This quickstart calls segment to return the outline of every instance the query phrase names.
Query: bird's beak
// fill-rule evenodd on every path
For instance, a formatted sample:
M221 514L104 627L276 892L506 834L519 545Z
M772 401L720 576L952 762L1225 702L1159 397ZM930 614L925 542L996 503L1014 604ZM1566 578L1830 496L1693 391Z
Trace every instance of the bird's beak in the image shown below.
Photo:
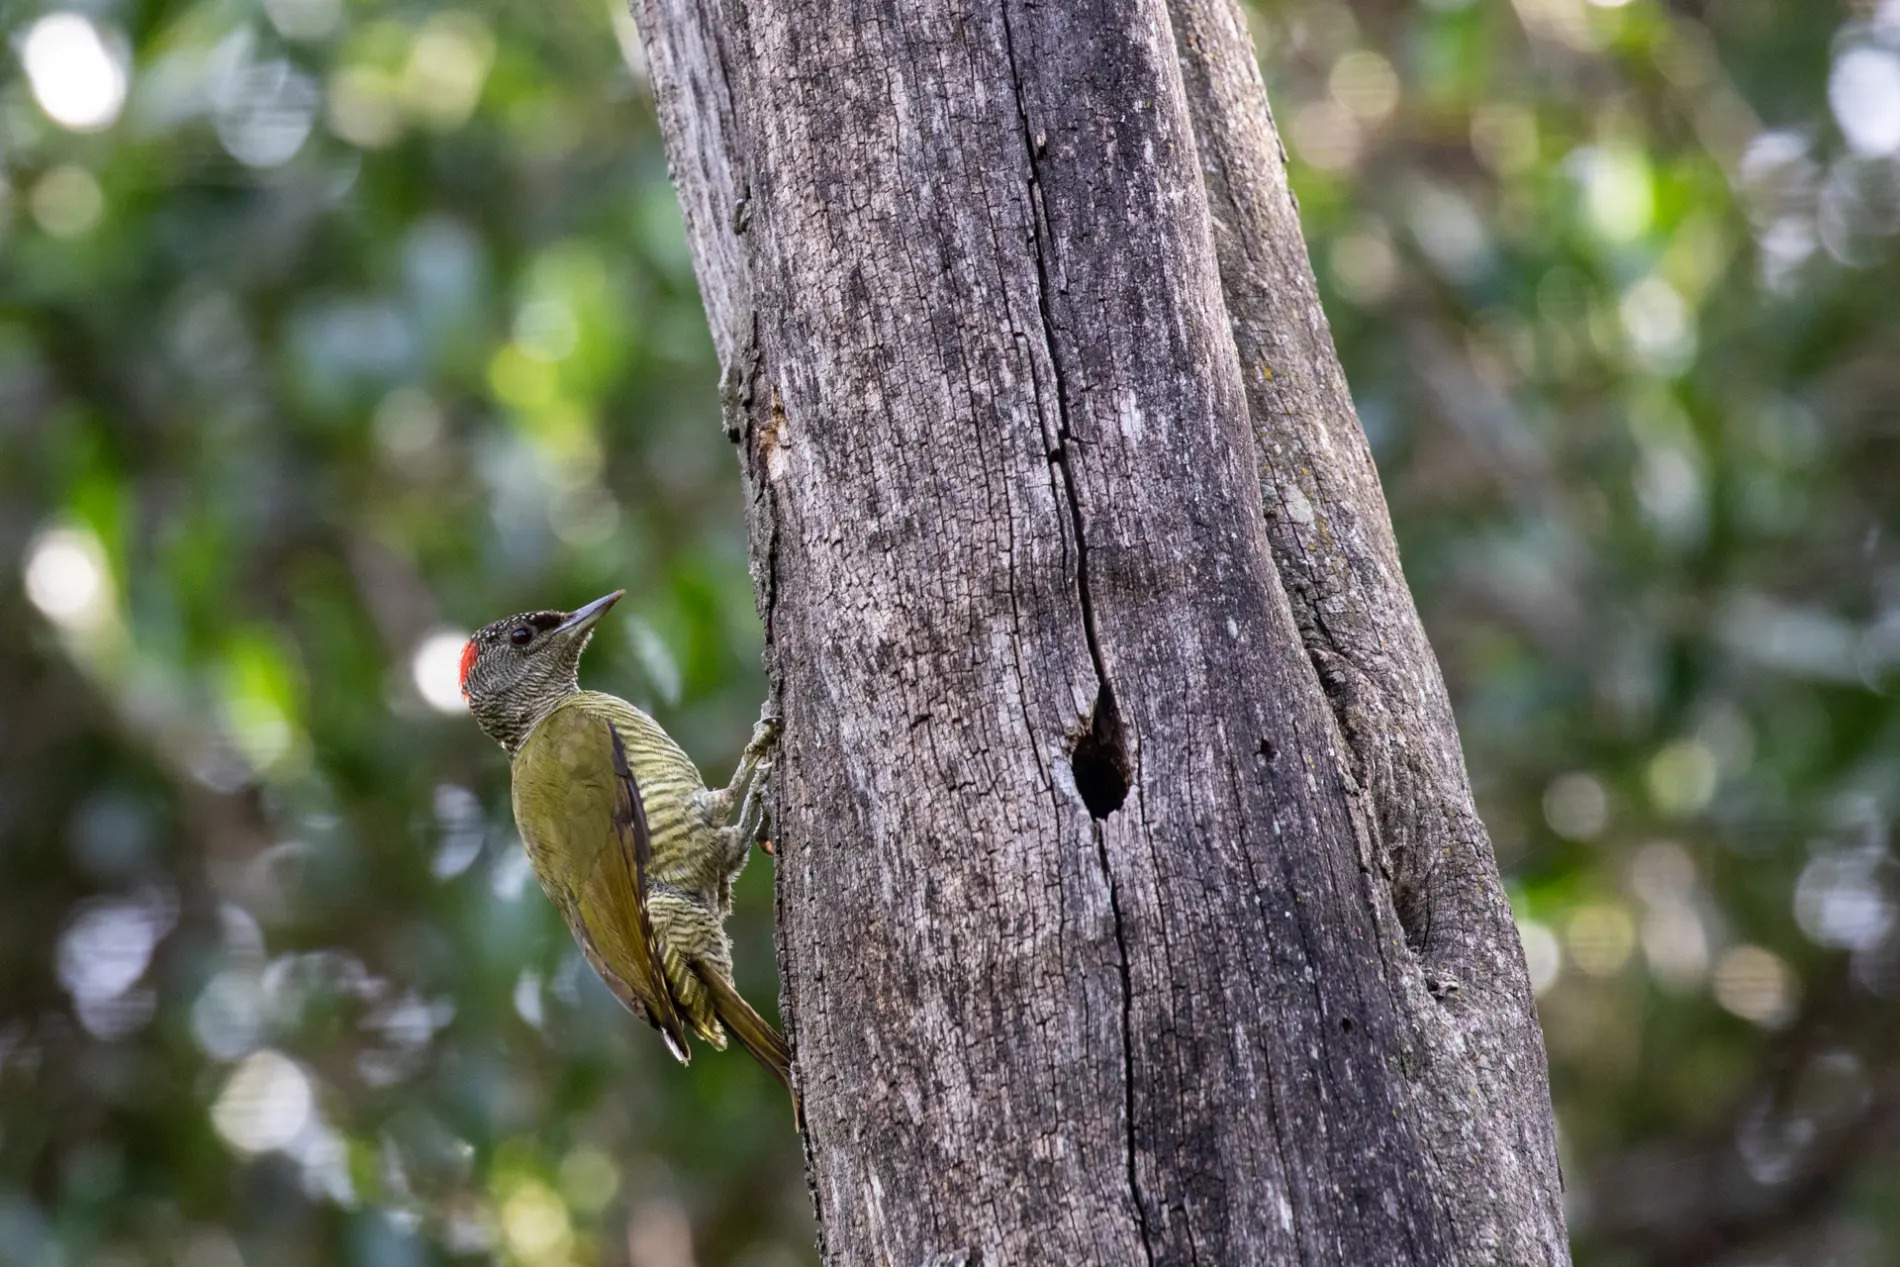
M615 591L589 603L572 612L562 624L556 627L555 633L570 635L583 632L591 628L625 593L624 589Z

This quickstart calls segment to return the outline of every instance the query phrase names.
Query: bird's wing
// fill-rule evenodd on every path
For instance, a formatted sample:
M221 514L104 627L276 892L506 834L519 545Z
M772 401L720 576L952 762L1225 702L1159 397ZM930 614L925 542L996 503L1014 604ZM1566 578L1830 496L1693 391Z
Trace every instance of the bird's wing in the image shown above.
M687 1031L664 977L661 948L647 912L647 866L652 852L643 801L617 729L606 719L580 709L560 709L543 720L520 753L516 781L517 814L538 856L557 852L565 857L536 857L536 865L570 893L563 910L583 953L618 999L657 1027L678 1060L688 1061ZM524 795L531 799L528 814L521 814Z
M622 868L630 884L630 908L635 934L629 939L637 943L643 972L648 973L661 1007L650 1011L649 1019L660 1029L670 1048L683 1064L689 1059L684 1022L677 1009L664 976L662 949L654 932L646 901L648 868L653 852L643 798L629 763L620 731L609 722L603 723L610 737L617 793L613 821Z

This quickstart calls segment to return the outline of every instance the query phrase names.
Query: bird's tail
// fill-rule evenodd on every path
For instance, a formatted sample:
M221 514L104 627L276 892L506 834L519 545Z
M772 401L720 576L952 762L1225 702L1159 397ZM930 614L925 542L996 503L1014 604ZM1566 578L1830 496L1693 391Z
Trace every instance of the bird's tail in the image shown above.
M789 1052L783 1039L776 1029L750 1006L729 980L713 968L695 962L695 974L708 990L718 1019L748 1052L772 1073L791 1091Z

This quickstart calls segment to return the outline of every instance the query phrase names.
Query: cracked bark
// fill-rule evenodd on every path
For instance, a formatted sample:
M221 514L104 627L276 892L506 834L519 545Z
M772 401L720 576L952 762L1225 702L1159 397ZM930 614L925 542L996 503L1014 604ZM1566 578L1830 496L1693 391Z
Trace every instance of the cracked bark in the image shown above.
M813 1192L828 1262L1554 1263L1566 1260L1543 1055L1515 931L1466 782L1444 689L1403 585L1379 488L1319 310L1248 39L1230 0L1101 6L638 0L657 99L724 375L728 430L742 446L770 671L787 720L776 807L783 1005L798 1057Z

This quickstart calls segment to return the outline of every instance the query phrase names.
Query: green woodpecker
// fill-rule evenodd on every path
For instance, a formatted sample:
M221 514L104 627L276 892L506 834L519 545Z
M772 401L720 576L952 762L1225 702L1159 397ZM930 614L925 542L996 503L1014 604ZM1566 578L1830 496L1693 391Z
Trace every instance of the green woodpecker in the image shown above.
M760 831L776 721L762 717L728 788L708 790L688 756L649 715L613 695L579 689L577 666L597 622L625 592L617 591L571 612L531 612L484 625L468 642L461 661L461 689L477 722L511 757L513 806L518 829L542 886L563 915L584 956L624 1005L653 1024L682 1064L689 1060L689 1033L723 1050L727 1032L790 1088L787 1049L779 1033L746 1003L733 985L729 944L723 926L730 911L732 885Z

